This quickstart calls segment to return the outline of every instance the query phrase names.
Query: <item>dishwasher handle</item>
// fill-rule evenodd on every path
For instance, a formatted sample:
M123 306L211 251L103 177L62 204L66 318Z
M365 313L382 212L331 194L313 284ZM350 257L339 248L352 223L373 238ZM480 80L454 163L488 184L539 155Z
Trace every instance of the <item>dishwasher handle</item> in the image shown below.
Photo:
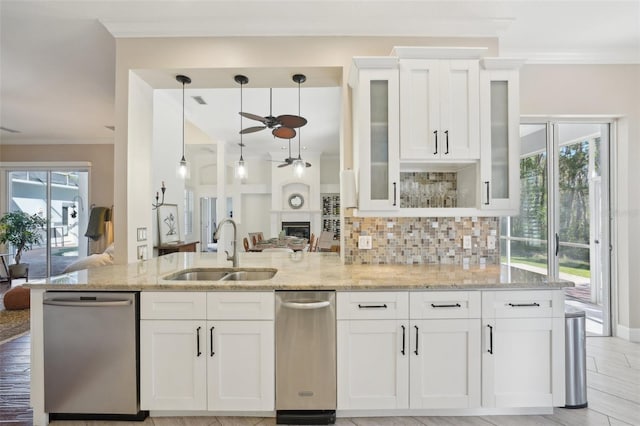
M123 306L127 306L132 304L132 300L127 299L125 300L110 300L106 301L86 300L66 300L52 299L43 301L44 305L60 306L73 307L108 307Z
M330 306L331 302L329 301L313 301L311 302L282 302L282 306L287 308L307 310L324 308Z

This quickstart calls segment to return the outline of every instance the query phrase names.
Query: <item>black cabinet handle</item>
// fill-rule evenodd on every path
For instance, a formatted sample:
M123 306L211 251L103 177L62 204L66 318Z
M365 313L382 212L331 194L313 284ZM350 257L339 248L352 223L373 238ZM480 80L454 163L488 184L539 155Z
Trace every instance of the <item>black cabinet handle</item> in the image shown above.
M416 339L415 337L416 342L415 351L414 350L415 355L419 355L419 350L418 352L419 346L419 340L418 342L419 336L419 331L418 326L414 326L416 331Z
M536 302L532 302L534 303L516 304L512 303L508 303L509 306L514 307L537 307L541 306Z
M397 202L396 203L397 197L397 186L396 182L393 182L393 206L396 206Z
M489 342L490 342L488 351L487 352L491 354L493 354L493 328L491 325L487 325L490 331Z
M404 325L401 325L402 331L402 347L401 354L404 355L405 355L405 347L406 339L405 334L406 330Z
M490 204L490 183L489 181L485 181L486 189L486 202L483 204L488 205Z
M556 248L555 246L555 256L558 256L559 252L559 247L560 243L559 239L559 235L557 232L555 235Z
M458 303L454 303L456 304L431 304L431 307L434 308L458 308L462 306Z
M213 336L213 332L215 327L212 326L210 329L210 355L212 358L215 354L214 349Z
M445 154L449 154L449 131L447 130L443 133L445 133L446 139L446 149Z
M438 131L436 130L433 132L435 136L435 153L434 151L433 155L437 155L438 153Z
M196 338L197 348L197 354L198 358L201 354L200 345L200 333L201 327L197 327L197 334Z
M370 309L379 308L386 309L387 307L387 305L386 304L378 305L366 305L358 304L358 308L361 309Z

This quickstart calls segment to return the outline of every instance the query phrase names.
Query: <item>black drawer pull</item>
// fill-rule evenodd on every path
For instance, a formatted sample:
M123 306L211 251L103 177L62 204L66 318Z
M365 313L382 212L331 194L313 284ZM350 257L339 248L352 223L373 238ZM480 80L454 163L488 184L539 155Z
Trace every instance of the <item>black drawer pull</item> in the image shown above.
M535 302L531 303L521 304L508 303L509 306L514 307L537 307L541 306L537 303Z
M366 305L358 304L358 307L361 309L374 309L379 308L384 309L388 308L386 304L378 305Z
M462 306L458 303L452 304L433 304L432 302L431 307L434 308L458 308Z
M435 153L434 151L433 155L437 155L438 153L438 132L437 130L433 132L435 136Z
M215 354L214 349L214 336L213 334L215 327L212 326L210 329L210 355L212 358Z
M449 154L449 131L447 130L444 132L446 136L446 150L444 154Z
M406 333L405 326L403 325L401 325L402 331L402 347L401 354L404 355L405 355L405 331Z
M489 337L490 341L490 345L488 351L486 351L490 354L493 354L493 328L491 325L487 325L490 331L490 335Z
M197 356L198 358L201 354L200 345L200 333L201 327L197 327L196 333L197 331L197 337L196 341L197 345Z
M414 350L415 355L419 355L418 348L419 350L419 345L418 341L419 337L419 331L418 326L414 326L416 331L416 341L415 352Z
M393 204L391 205L396 206L397 204L397 183L395 182L393 182Z

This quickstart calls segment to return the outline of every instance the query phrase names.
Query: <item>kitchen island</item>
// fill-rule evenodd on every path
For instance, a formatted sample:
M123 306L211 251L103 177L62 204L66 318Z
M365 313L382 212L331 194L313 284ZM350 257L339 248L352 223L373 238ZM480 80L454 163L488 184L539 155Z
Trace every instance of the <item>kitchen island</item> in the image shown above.
M553 406L564 406L564 301L562 288L573 285L565 281L550 281L548 277L525 270L496 265L462 267L449 265L343 265L335 253L290 253L241 253L239 266L259 270L278 270L272 279L255 281L191 281L166 279L182 271L231 267L222 255L202 253L175 253L143 262L97 268L63 275L38 283L31 283L32 397L35 424L47 424L49 418L44 408L43 299L46 291L141 291L141 406L153 415L225 413L231 415L273 415L273 290L337 290L337 416L519 414L550 413ZM237 363L253 363L252 366L214 364L223 358L232 363L233 356L201 358L195 361L177 358L170 364L196 375L197 389L190 389L190 398L156 398L164 390L152 387L158 383L172 384L159 376L167 373L150 367L175 347L168 347L159 354L150 349L154 334L188 322L196 328L223 330L238 325L259 327L249 332L260 339L261 352L252 357L235 357ZM211 373L237 371L251 391L234 399L224 395L224 382ZM163 306L177 299L183 305L202 305L183 316L154 311L154 306ZM247 380L246 371L255 371L255 380ZM207 342L214 354L214 333ZM237 379L224 377L231 382L237 395ZM223 307L236 306L241 312L231 312Z

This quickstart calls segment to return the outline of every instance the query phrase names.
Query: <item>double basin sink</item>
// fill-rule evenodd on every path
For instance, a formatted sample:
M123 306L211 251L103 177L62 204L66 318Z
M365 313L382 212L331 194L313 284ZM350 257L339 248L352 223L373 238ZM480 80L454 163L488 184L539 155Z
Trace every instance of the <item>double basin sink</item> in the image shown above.
M268 268L193 268L186 269L164 277L165 280L186 281L254 281L271 279L276 273L278 269Z

